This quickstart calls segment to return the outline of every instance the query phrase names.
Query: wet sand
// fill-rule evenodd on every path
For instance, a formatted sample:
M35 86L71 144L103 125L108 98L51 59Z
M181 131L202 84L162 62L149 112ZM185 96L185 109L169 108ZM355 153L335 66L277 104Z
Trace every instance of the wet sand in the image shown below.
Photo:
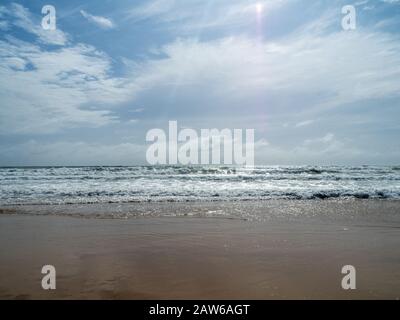
M387 299L399 299L400 292L400 201L355 200L351 201L285 201L240 203L154 204L58 206L4 208L0 210L0 298L5 299ZM41 288L41 267L47 264L55 265L57 272L57 290L47 292ZM341 287L341 268L345 265L354 265L357 271L357 290L344 291ZM118 215L103 215L112 212Z

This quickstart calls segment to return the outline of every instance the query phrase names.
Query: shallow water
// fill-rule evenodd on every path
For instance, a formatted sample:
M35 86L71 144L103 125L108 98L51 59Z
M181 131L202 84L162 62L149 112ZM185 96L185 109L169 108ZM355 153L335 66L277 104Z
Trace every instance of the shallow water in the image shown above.
M48 205L8 205L0 207L0 217L5 215L44 216L61 216L85 219L116 219L121 220L144 218L174 217L181 218L210 218L220 220L227 220L250 221L260 223L268 223L276 221L283 222L293 222L300 221L310 223L316 222L326 224L339 224L345 226L355 224L373 226L387 226L393 228L400 228L399 200L365 199L350 199L300 200L286 200L275 199L263 201L218 201L208 202L204 201L198 202L153 202L119 203L70 204Z

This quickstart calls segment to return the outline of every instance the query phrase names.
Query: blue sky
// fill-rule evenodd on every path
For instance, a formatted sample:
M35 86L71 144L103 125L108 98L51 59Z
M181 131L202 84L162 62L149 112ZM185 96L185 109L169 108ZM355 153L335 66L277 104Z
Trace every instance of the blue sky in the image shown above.
M57 31L43 30L41 26L41 9L48 1L2 1L0 8L0 165L128 165L145 163L146 133L151 128L167 128L169 120L177 120L180 127L203 128L255 128L257 164L398 164L400 157L400 0L324 1L286 0L226 0L214 1L198 0L94 1L88 2L69 0L52 2L56 9ZM341 28L342 5L353 4L357 11L357 29L346 31Z

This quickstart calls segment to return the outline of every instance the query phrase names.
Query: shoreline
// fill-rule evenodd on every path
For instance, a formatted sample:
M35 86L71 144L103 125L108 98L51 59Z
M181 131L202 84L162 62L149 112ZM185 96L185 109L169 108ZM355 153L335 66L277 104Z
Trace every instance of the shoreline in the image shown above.
M362 214L366 214L371 218L378 218L380 223L383 219L391 219L391 222L400 223L397 212L400 205L400 199L370 199L340 198L338 199L280 199L227 201L223 200L207 201L171 201L149 202L95 203L25 204L0 204L0 215L28 215L37 216L48 215L87 218L104 218L119 219L153 217L199 217L222 218L236 218L242 220L262 220L274 218L278 219L309 218L325 218L329 216L340 219L353 219ZM380 215L379 211L385 211L385 216Z
M126 217L126 212L132 212L132 207L120 209L118 218L97 218L94 206L82 213L82 206L63 214L53 208L35 215L27 213L0 214L0 240L4 247L0 254L0 299L398 299L400 295L400 255L398 249L400 242L400 202L383 200L329 201L278 201L274 202L256 202L237 207L237 203L218 203L182 204L146 205L136 211L163 212L168 214ZM41 267L47 264L55 265L57 272L57 288L54 292L41 289ZM341 268L345 265L354 265L357 270L357 290L344 291L341 287ZM207 216L205 212L216 210L229 211L233 218L218 214ZM119 206L104 206L103 212L115 211ZM243 219L243 215L233 212L234 208L241 214L245 209L249 219ZM77 219L77 211L83 217L90 215L93 219ZM183 215L188 210L197 211L196 215Z

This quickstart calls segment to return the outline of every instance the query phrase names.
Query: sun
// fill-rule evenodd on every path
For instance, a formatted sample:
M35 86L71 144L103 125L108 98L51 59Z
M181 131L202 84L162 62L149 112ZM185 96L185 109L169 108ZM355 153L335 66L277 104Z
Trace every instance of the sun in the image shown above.
M256 10L258 14L261 14L263 10L263 4L261 3L257 3L256 6Z

